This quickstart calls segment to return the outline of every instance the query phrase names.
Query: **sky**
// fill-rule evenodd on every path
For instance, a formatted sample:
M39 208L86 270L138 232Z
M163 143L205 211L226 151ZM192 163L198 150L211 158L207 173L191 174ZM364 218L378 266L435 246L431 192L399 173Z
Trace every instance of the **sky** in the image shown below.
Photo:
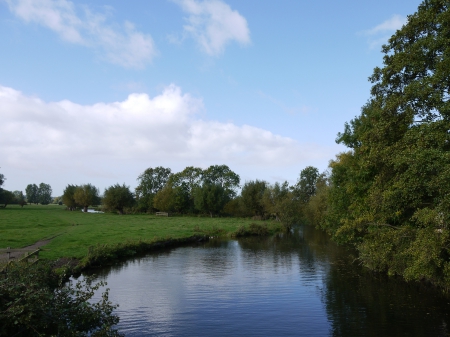
M68 184L94 184L102 191L113 184L124 183L134 189L139 175L149 167L164 166L178 172L189 166L205 168L211 165L227 165L241 177L241 183L255 179L295 183L302 169L311 165L323 172L337 153L348 150L335 142L337 133L342 131L346 122L359 115L361 108L370 97L370 77L374 67L382 65L381 45L407 21L407 15L414 13L421 1L411 0L343 1L257 0L186 0L132 1L0 0L0 171L6 178L3 189L24 191L28 184L44 182L52 186L54 196L61 195Z

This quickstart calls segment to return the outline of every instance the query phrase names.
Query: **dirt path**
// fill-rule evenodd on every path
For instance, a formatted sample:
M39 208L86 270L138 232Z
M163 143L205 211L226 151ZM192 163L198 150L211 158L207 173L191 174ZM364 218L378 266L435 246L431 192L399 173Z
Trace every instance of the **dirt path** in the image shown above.
M23 256L24 254L28 252L32 252L39 248L48 244L54 237L45 240L41 240L31 245L21 248L15 249L11 249L10 251L10 255L9 259L12 260L16 260ZM6 253L6 249L0 249L0 260L8 260L8 254Z

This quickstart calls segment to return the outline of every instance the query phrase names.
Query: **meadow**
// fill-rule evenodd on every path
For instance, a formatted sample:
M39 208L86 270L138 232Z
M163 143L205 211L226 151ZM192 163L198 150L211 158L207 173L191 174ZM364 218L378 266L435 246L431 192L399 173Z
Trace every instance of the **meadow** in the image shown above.
M112 213L84 213L80 211L67 211L64 206L54 205L27 205L22 208L17 205L9 205L0 211L0 248L21 248L33 244L38 241L52 238L51 242L41 248L40 259L55 260L62 257L81 259L87 256L89 247L127 245L132 245L138 242L152 243L187 238L197 235L231 236L254 223L251 219L221 217L214 218L199 216L178 216L164 217L148 214L138 214L120 215ZM272 221L256 222L264 225L271 233L280 230L280 224Z

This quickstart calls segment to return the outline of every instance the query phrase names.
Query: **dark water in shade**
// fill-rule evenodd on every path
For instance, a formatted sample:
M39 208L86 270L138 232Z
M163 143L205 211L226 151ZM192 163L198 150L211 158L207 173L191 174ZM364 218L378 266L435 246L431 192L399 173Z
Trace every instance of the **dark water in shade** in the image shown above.
M95 271L99 280L106 280L110 289L110 300L120 305L116 312L121 318L119 329L128 336L401 336L450 336L450 299L427 287L373 274L353 263L351 253L329 241L325 233L310 227L301 227L292 233L266 238L250 238L226 241L215 240L196 246L182 247L130 260L113 267Z

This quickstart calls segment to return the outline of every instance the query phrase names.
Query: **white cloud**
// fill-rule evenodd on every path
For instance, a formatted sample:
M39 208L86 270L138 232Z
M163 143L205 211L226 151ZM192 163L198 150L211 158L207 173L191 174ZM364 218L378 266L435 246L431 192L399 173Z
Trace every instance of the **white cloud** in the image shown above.
M152 98L145 94L130 94L125 101L90 105L80 105L70 101L46 102L36 97L28 96L11 88L0 86L0 155L2 166L10 170L47 172L52 179L59 175L68 175L68 170L90 177L118 177L122 174L135 177L147 167L165 165L181 169L189 165L204 167L225 163L238 172L245 168L251 168L250 172L262 169L276 169L292 167L298 172L312 160L330 159L331 152L314 145L301 144L293 139L274 134L270 131L247 125L240 126L233 124L199 119L198 113L204 110L202 100L182 92L178 86L170 85L160 94ZM64 184L71 183L69 176Z
M229 5L219 0L206 0L201 2L194 0L173 0L180 5L184 12L188 13L187 23L184 27L184 31L198 42L203 51L210 55L218 55L222 53L229 42L236 41L243 45L250 44L250 32L245 18L237 11L231 9Z
M393 15L391 18L378 25L371 29L366 32L366 34L371 35L382 33L393 33L397 30L401 28L407 21L408 20L404 17L399 15Z
M109 62L126 67L141 68L151 61L156 54L156 48L150 35L137 31L132 23L126 21L122 27L107 24L107 17L103 14L91 12L87 7L83 7L83 15L79 15L76 6L68 0L6 0L11 11L17 16L26 22L37 23L54 31L65 41L90 47L100 52Z
M379 47L383 44L387 42L391 35L395 33L397 30L401 29L403 25L407 23L407 18L400 15L393 15L391 18L372 28L368 30L361 32L360 34L368 37L367 41L370 49L374 49Z

